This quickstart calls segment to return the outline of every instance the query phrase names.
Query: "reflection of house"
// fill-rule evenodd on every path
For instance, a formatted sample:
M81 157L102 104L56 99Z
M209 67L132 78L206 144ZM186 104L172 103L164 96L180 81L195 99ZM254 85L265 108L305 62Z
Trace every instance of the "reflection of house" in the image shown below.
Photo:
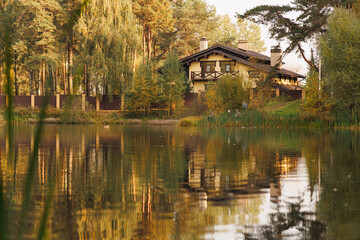
M304 77L294 72L282 68L282 61L281 63L282 52L280 48L276 47L271 50L271 57L246 49L248 45L247 41L240 41L238 48L221 45L216 45L212 47L208 48L208 44L206 38L202 38L200 42L200 51L182 59L181 62L185 68L189 79L193 86L194 92L202 91L206 91L207 87L217 81L222 77L226 76L239 77L241 74L252 81L258 79L265 77L276 69L276 72L273 84L274 84L284 87L289 90L301 89L298 85L298 79Z

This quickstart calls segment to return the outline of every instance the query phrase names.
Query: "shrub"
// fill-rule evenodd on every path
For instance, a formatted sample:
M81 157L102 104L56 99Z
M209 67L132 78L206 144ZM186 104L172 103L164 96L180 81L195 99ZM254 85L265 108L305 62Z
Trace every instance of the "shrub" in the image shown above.
M86 111L82 111L82 105L81 98L80 98L73 96L68 96L66 99L63 109L63 110L60 115L60 118L63 123L75 124L84 123L89 123L94 122L93 118L96 118L96 114L94 110L92 105L91 105L86 101L85 105L86 109Z
M250 94L251 83L245 79L242 75L238 78L234 77L225 77L220 79L212 88L207 91L205 96L207 105L210 110L217 113L228 109L233 110L238 109L242 109L243 101L248 102Z

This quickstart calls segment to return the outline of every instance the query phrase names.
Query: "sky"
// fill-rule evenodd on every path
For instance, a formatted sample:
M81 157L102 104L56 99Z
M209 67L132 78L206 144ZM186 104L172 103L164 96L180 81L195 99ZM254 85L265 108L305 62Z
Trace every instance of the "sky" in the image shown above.
M223 15L227 14L236 22L235 14L237 13L241 14L250 9L260 5L283 5L290 4L291 0L237 0L206 0L207 3L215 6L218 14ZM291 53L284 57L285 66L284 64L283 67L290 70L295 71L301 74L306 74L307 70L307 65L303 58L299 58L298 55L299 54ZM267 49L264 55L270 55L270 50L271 46L277 45L278 42L270 38L266 26L261 26L262 32L262 38L265 42ZM305 47L306 55L310 55L310 45L303 46ZM281 44L283 51L287 46L286 42L281 42Z

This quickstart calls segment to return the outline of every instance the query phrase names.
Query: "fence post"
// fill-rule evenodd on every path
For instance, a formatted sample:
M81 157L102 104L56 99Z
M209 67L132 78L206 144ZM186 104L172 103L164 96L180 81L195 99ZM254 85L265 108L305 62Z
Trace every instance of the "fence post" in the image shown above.
M306 98L306 94L305 90L302 90L302 99L305 99Z
M251 101L254 97L254 90L252 89L250 89L250 99Z
M6 106L7 107L9 107L9 95L6 95L6 100L5 98Z
M280 89L278 88L276 88L276 97L279 97L280 95Z
M86 96L83 92L82 97L82 111L85 111L86 109L86 105L85 107L86 101L85 95Z
M30 95L31 99L31 108L34 109L35 107L35 95L32 94Z
M56 95L56 109L60 109L60 95L58 92Z
M124 94L121 94L121 111L125 111L124 110L125 99Z
M96 95L96 110L97 112L100 111L100 100L99 95Z

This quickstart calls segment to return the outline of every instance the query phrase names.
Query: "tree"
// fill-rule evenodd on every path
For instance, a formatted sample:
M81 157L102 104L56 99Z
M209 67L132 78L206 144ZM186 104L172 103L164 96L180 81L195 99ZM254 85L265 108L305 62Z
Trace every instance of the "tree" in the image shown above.
M249 90L252 84L243 77L245 76L240 76L239 78L231 77L224 77L219 80L211 89L211 90L207 92L205 96L207 105L209 109L215 112L218 112L231 109L231 110L242 109L243 101L248 102L250 94Z
M263 52L266 50L265 43L261 38L261 31L259 25L251 21L247 20L243 20L241 19L236 22L238 23L233 23L228 14L223 16L219 16L219 19L216 30L211 34L210 41L211 41L217 44L229 45L232 46L237 47L238 41L241 40L247 40L249 45L248 46L249 50L259 52Z
M16 8L19 14L15 24L16 29L14 38L15 42L13 47L15 54L15 60L20 62L25 65L29 75L35 79L35 71L39 77L36 86L40 95L48 92L51 86L47 85L46 77L46 73L52 71L50 67L56 65L58 55L56 47L58 35L56 23L62 15L62 8L56 0L50 0L46 1L38 0L18 0ZM16 62L15 63L15 73L16 71ZM32 85L29 89L33 90ZM17 80L17 76L15 76L15 81ZM17 88L16 82L14 87Z
M131 2L127 0L122 1L110 0L93 0L87 6L74 29L76 36L81 42L79 45L81 60L81 64L86 81L83 85L88 94L91 89L96 89L97 93L108 95L117 94L122 94L132 86L132 75L133 55L140 43L139 38L140 28L132 12Z
M346 9L335 9L329 19L327 31L320 40L320 53L323 64L323 71L326 76L326 84L334 99L337 103L345 107L351 108L360 107L360 41L360 20L358 15Z
M341 6L350 7L355 0L295 0L289 5L280 6L264 5L256 7L247 11L243 15L237 14L239 19L249 19L257 23L269 26L270 36L278 41L282 41L286 40L289 44L284 53L289 53L294 50L301 55L304 60L313 68L318 69L306 56L302 44L308 42L319 34L326 32L327 20L329 15L334 7ZM297 17L294 19L288 17L292 13L297 13Z
M149 113L152 106L156 106L159 100L158 95L158 90L156 82L158 77L156 72L154 71L154 67L152 62L144 61L138 68L135 73L134 80L134 89L127 91L126 96L126 109L131 113L135 112L135 115L141 114L144 116Z
M184 70L181 64L178 60L178 54L174 52L170 52L165 60L163 67L161 69L161 74L160 78L161 82L161 90L166 106L169 110L169 115L171 110L179 107L180 103L182 102L184 93L186 88L189 88L189 83Z
M327 102L328 98L328 94L325 90L324 81L319 82L319 74L313 67L309 67L307 76L306 77L306 84L305 86L306 96L302 104L303 113L304 113L306 117L312 118L317 117L326 117L327 114L330 107ZM315 60L312 54L311 60L315 65Z
M152 44L153 46L155 36L160 32L167 32L172 30L173 26L172 11L171 6L169 0L134 0L133 9L134 14L136 15L139 21L143 28L143 54L145 58L145 50L147 47L147 55L149 60L151 59L152 49Z
M218 18L216 14L216 10L213 6L209 5L203 0L175 0L173 4L175 23L175 30L172 35L169 39L168 44L168 49L172 48L176 48L179 52L180 57L186 56L195 52L199 50L199 41L200 37L207 37L211 36L212 32L217 28L218 24Z

